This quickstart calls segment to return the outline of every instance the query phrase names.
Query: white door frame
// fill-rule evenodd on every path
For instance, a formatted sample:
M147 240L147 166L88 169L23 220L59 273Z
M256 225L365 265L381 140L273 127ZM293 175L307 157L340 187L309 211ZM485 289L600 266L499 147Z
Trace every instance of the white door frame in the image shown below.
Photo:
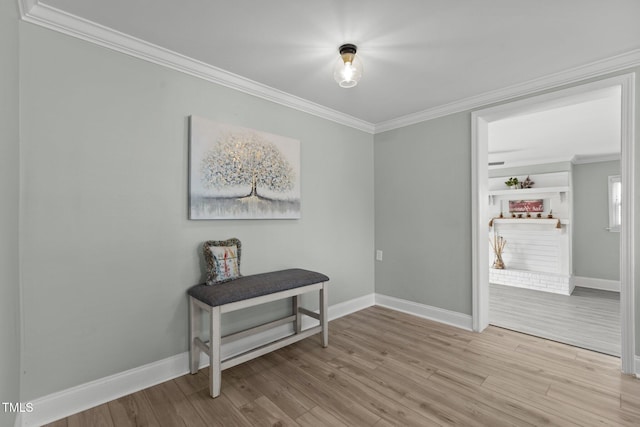
M635 183L634 149L635 73L629 73L557 91L472 112L472 255L473 259L472 284L472 308L473 330L480 332L488 326L489 306L489 248L487 236L488 219L488 123L508 116L513 112L532 105L599 89L617 86L621 86L621 169L622 191L621 265L621 368L624 373L635 374L635 318L634 273L635 269L634 246L635 237L634 224L634 205Z

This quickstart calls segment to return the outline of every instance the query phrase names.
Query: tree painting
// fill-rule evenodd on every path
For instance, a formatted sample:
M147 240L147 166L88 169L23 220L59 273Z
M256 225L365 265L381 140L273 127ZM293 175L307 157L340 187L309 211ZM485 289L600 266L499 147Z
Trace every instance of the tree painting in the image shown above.
M280 218L300 218L300 141L289 138L227 124L216 123L196 116L191 116L189 138L190 150L189 219L257 219Z
M293 188L294 173L292 167L277 147L254 132L247 133L229 133L223 136L214 147L207 152L202 160L201 171L201 178L205 187L221 189L227 187L241 186L246 187L248 191L244 198L266 198L258 192L261 188L277 193L285 193Z

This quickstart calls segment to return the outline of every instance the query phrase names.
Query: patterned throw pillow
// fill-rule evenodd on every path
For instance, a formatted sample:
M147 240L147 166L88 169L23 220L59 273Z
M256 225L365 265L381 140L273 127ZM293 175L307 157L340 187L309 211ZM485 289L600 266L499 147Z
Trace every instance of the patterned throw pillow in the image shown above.
M217 279L218 282L231 280L240 276L237 255L237 246L223 246L221 247L211 247L210 249L214 258L214 266Z
M240 264L241 244L238 239L233 238L223 241L208 241L204 243L203 248L205 258L207 265L207 275L206 284L212 285L229 281L241 276L240 271Z

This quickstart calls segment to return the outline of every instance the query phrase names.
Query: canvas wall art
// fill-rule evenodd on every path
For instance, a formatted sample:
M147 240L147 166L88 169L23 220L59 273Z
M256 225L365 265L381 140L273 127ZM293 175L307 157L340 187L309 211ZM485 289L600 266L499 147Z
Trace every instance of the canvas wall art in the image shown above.
M300 142L294 139L242 127L216 122L196 116L190 116L189 125L189 218L197 220L212 219L293 219L300 218Z

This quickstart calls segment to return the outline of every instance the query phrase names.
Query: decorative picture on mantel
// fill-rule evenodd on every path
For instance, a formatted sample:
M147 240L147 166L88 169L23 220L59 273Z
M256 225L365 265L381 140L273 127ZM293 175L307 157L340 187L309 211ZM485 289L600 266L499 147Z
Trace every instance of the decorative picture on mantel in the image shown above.
M290 138L232 125L220 123L196 116L190 116L189 137L189 219L300 219L300 141Z
M544 199L537 199L535 200L509 200L509 212L514 213L542 212L544 211Z

